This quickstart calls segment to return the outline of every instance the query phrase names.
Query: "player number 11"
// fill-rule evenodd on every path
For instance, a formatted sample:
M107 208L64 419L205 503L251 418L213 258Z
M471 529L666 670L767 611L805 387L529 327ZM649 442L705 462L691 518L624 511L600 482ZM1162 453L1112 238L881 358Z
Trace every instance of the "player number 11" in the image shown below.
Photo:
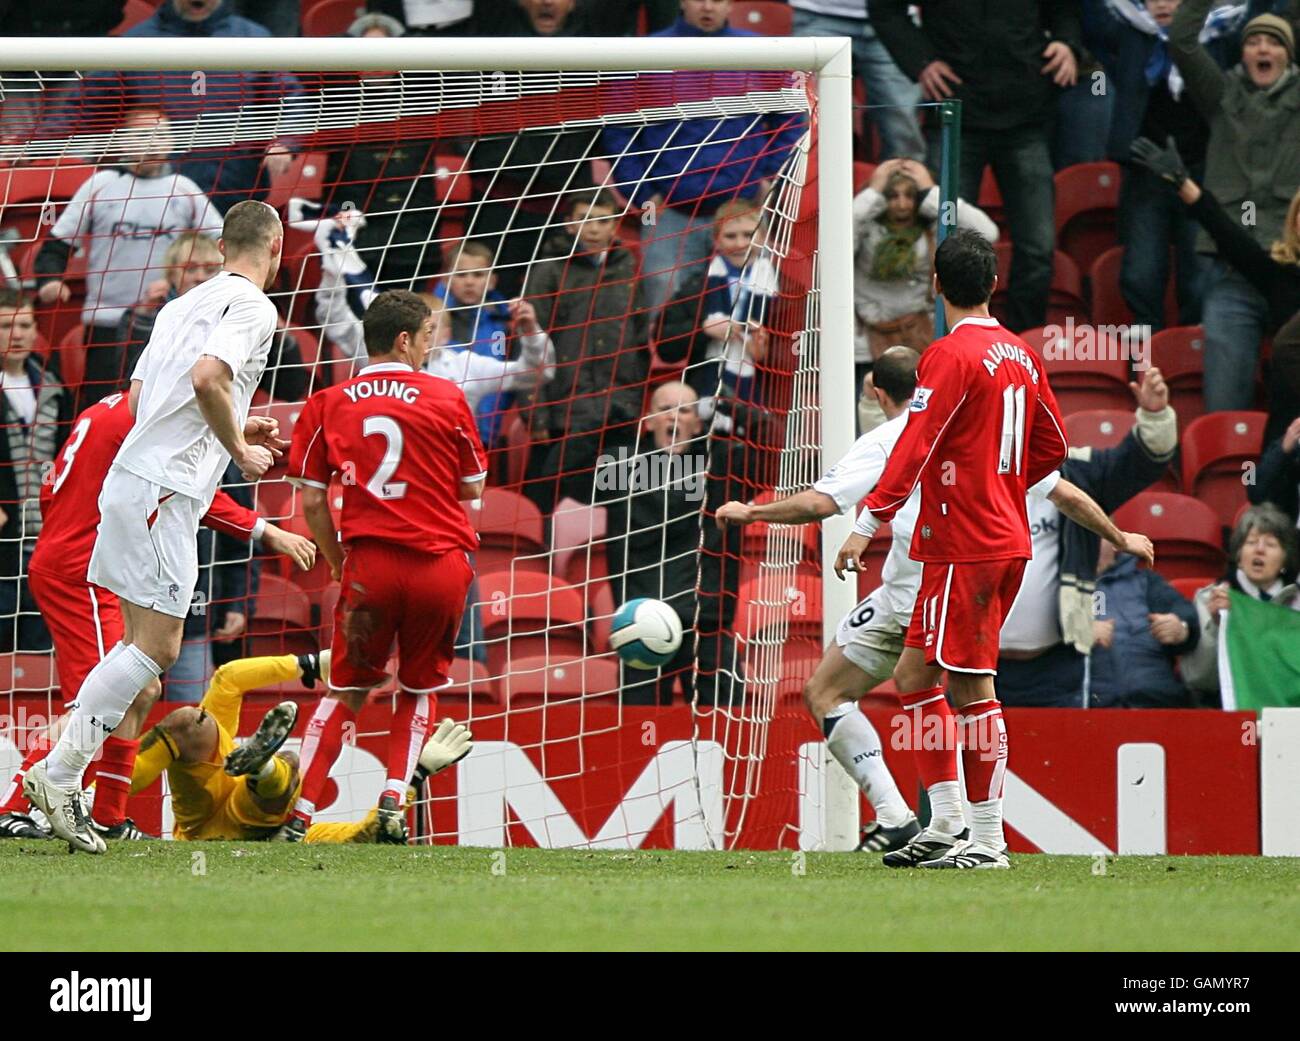
M1016 387L1008 385L1003 392L1003 415L1001 432L999 461L997 472L1003 474L1011 472L1013 460L1015 473L1019 475L1022 469L1021 460L1024 440L1026 387L1022 385Z

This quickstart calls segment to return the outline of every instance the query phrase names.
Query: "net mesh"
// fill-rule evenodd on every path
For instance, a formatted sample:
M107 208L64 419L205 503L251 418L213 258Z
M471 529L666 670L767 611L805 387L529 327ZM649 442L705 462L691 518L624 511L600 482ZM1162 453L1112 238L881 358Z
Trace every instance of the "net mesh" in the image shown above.
M440 354L475 406L490 459L489 490L468 508L482 541L451 688L439 693L439 712L471 723L476 753L423 788L413 818L423 841L558 845L797 845L813 735L793 708L821 645L820 551L815 530L776 525L719 531L713 515L722 502L792 494L815 480L820 460L814 81L803 74L722 69L701 72L83 73L0 76L0 278L35 300L35 334L27 341L5 312L6 373L33 367L42 414L27 419L6 404L0 498L5 517L0 633L9 728L0 739L0 767L6 777L65 695L25 570L41 529L36 497L78 410L124 386L161 303L216 271L210 252L223 212L241 198L262 198L283 213L287 238L273 299L282 325L254 406L290 432L306 395L351 376L364 356L359 317L375 292L397 287L427 294L439 315ZM322 563L302 574L258 545L204 533L203 564L181 667L166 677L168 700L198 701L213 665L239 657L310 652L330 645L338 589ZM320 819L360 817L382 786L393 691L375 693L338 765ZM634 595L668 600L686 628L683 650L661 671L631 670L609 647L614 609ZM279 470L252 487L230 472L226 489L283 529L309 535L298 495ZM247 696L241 732L277 697L313 695L296 682ZM135 801L136 815L169 825L168 801L153 787ZM549 340L543 360L530 355L524 300Z

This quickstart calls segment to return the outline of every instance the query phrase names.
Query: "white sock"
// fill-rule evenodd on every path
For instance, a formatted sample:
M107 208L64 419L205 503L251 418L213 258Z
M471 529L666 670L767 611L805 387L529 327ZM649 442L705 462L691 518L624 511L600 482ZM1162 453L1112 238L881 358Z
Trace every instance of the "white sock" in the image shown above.
M885 827L899 827L913 816L884 761L881 741L875 728L854 702L844 702L827 714L823 726L826 733L828 749L864 793L874 808L877 820Z
M962 795L959 781L936 782L927 789L931 810L929 829L949 836L958 835L965 827Z
M162 671L150 658L133 645L125 646L118 644L86 678L80 690L68 725L46 760L47 777L52 785L65 791L79 788L86 768L107 737L120 723L137 694Z
M995 850L1002 850L1006 846L1003 828L1002 798L997 798L985 802L972 804L971 841L975 844Z

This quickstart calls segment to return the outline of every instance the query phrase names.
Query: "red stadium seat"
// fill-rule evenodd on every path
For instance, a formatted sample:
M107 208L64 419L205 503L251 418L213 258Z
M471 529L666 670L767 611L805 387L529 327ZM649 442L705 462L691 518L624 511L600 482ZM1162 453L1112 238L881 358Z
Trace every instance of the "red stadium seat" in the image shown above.
M496 485L517 489L521 486L526 472L531 450L531 439L526 425L517 410L512 409L504 416L502 427L505 443L504 447L491 449L489 453L490 463L490 479Z
M493 673L504 673L514 659L540 654L580 656L586 652L584 604L581 591L548 575L530 571L493 571L478 576L478 609L488 647L489 663Z
M1065 415L1065 430L1069 444L1074 447L1110 448L1119 444L1136 423L1135 412L1115 409L1099 409L1074 412Z
M1144 492L1130 500L1113 514L1115 522L1121 529L1145 533L1154 542L1157 571L1171 579L1222 573L1225 561L1220 522L1213 509L1198 500L1185 495L1163 492Z
M59 685L55 659L51 653L19 653L0 654L0 691L7 693L44 693L56 691Z
M1123 255L1123 246L1114 246L1097 256L1089 269L1090 299L1089 313L1093 322L1099 326L1112 325L1128 325L1134 323L1134 317L1123 297L1120 287L1120 277ZM1176 325L1178 311L1174 286L1172 277L1166 286L1165 307L1165 325L1170 326Z
M70 387L78 387L84 381L86 349L84 345L84 326L78 323L67 330L58 344L57 357L61 377L64 385Z
M543 518L536 505L524 496L503 488L488 487L477 504L468 501L462 504L480 536L480 547L477 553L477 567L480 572L522 570L546 573L549 569L543 538Z
M1063 324L1067 318L1072 318L1077 322L1085 322L1087 318L1087 307L1084 299L1082 281L1078 267L1070 257L1059 251L1055 251L1053 261L1053 270L1047 310L1047 320L1049 324ZM1013 251L1011 243L1002 240L994 245L998 261L998 283L990 306L993 313L1000 318L1005 315L1006 303L1011 283L1011 262Z
M342 35L357 17L365 13L366 7L364 0L321 0L303 11L301 21L303 35L307 37L321 37Z
M1098 342L1090 326L1075 326L1073 343L1066 339L1066 329L1043 327L1025 331L1021 335L1043 358L1052 389L1065 416L1076 411L1104 409L1122 410L1132 407L1133 399L1129 386L1129 362L1123 359L1120 345L1113 341Z
M296 490L287 480L265 479L254 485L255 507L260 516L280 526L295 515L296 499Z
M868 186L878 164L855 161L853 165L853 188L855 196Z
M473 659L458 656L453 659L448 671L450 685L438 691L438 698L453 696L497 702L501 700L496 680L491 674L486 664Z
M324 178L328 161L327 152L306 152L293 156L289 168L282 174L271 178L265 202L277 209L285 207L289 199L294 197L318 201L322 198Z
M747 30L769 36L791 36L793 31L793 12L787 3L758 0L736 0L732 7L729 19L730 25L734 28Z
M1223 526L1230 526L1246 499L1246 476L1258 461L1263 448L1264 431L1268 417L1264 412L1226 411L1203 415L1185 427L1181 438L1182 482L1183 491L1213 508Z
M120 36L128 30L153 16L156 10L156 5L148 3L143 0L126 0L122 21L109 32L109 36Z
M1193 576L1170 579L1170 584L1183 596L1190 601L1194 601L1196 593L1202 588L1217 581L1213 576Z
M252 615L248 620L248 642L250 655L314 653L318 648L317 634L313 626L310 600L303 590L279 576L264 570L260 578L258 591L252 602Z
M1174 326L1155 333L1151 340L1151 365L1159 368L1169 387L1171 404L1177 412L1180 425L1184 427L1204 413L1203 386L1204 351L1204 329L1199 326Z
M868 551L864 569L858 573L857 583L858 599L863 599L871 592L881 585L883 568L892 544L892 525L884 524L879 529L868 545Z
M571 658L543 655L513 659L509 673L502 682L508 704L523 698L539 698L547 701L566 700L577 698L618 695L620 691L620 670L617 657L611 654L599 657Z
M781 675L777 685L777 699L779 704L802 704L804 687L815 671L822 657L822 651L817 644L808 644L801 641L793 641L784 648L782 655ZM752 672L747 678L748 684L758 682L758 678Z
M736 638L747 640L758 636L786 622L788 638L805 638L820 639L822 635L822 583L818 577L796 574L792 579L778 581L775 576L764 576L744 582L739 589L734 626Z
M1094 260L1117 242L1116 217L1119 202L1120 170L1115 162L1104 161L1078 164L1058 171L1054 174L1057 246L1073 259L1081 271L1089 270Z
M77 159L66 159L35 165L24 165L0 168L0 211L28 203L39 224L40 220L40 204L47 202L61 203L72 198L76 191L95 171L95 167ZM5 212L6 224L18 215Z
M588 544L597 543L592 548L593 553L604 554L603 541L606 535L606 508L585 506L570 498L565 498L558 503L552 517L551 573L557 576L564 576L575 552L585 552Z

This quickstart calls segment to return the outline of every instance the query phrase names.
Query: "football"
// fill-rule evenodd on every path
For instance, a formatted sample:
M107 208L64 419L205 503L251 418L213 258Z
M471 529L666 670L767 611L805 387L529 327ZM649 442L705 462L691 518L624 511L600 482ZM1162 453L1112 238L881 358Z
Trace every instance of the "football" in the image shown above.
M650 670L657 668L669 661L680 647L683 633L680 620L675 610L663 601L649 598L635 598L624 603L614 614L610 642L625 663L634 668Z

